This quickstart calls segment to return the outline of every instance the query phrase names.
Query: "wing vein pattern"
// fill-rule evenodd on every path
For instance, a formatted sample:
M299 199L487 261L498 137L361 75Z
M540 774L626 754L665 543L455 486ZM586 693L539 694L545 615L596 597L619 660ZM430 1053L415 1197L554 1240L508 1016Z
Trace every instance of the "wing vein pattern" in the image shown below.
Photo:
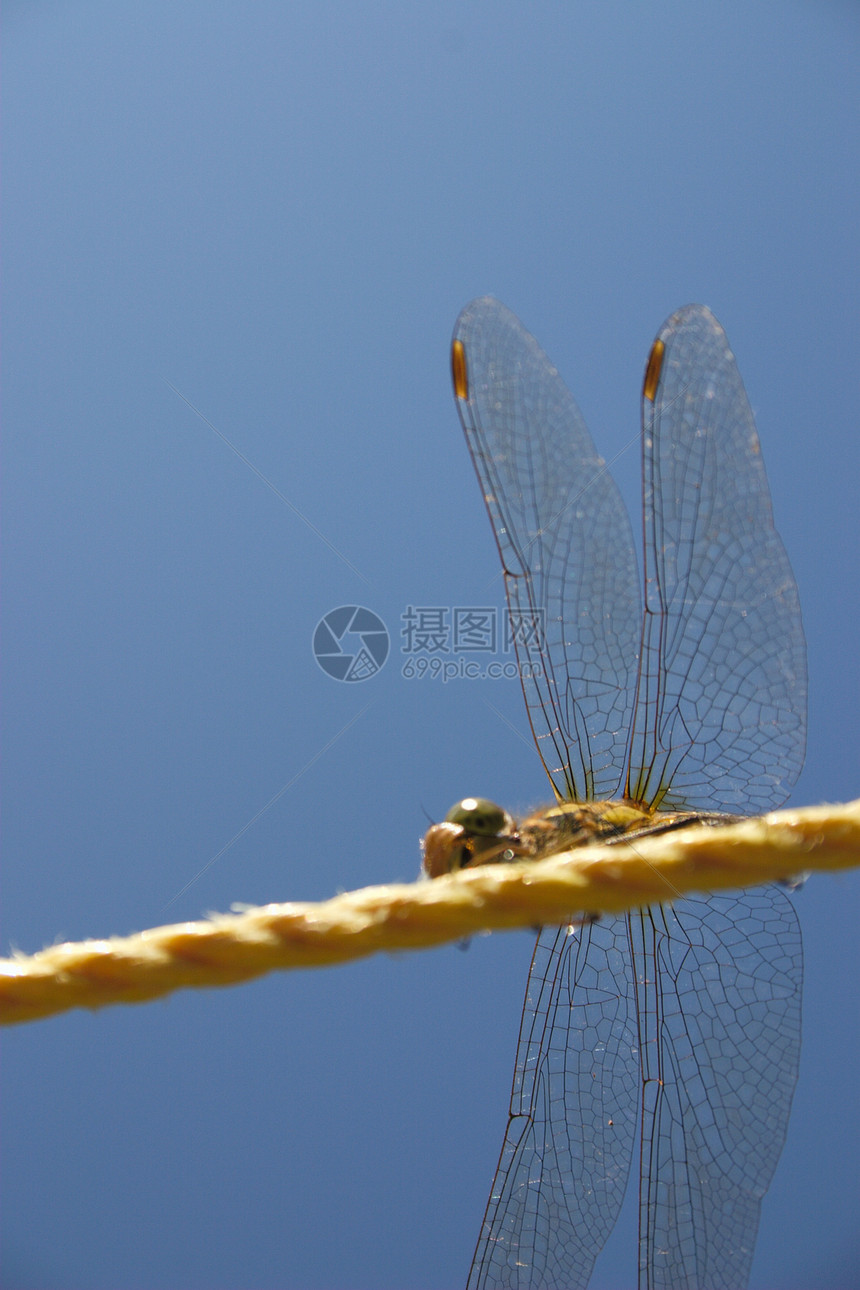
M560 800L585 801L618 797L665 809L760 812L784 800L804 761L806 712L805 647L795 580L775 527L753 415L724 332L708 309L694 304L671 316L658 335L643 396L644 613L629 518L575 403L548 358L511 312L490 297L466 307L454 328L467 366L457 405L500 553L528 715L542 760ZM532 961L519 1039L509 1120L468 1283L469 1290L584 1288L618 1215L639 1136L639 1290L742 1290L747 1283L762 1200L782 1149L799 1062L802 955L796 915L783 890L771 887L541 931Z

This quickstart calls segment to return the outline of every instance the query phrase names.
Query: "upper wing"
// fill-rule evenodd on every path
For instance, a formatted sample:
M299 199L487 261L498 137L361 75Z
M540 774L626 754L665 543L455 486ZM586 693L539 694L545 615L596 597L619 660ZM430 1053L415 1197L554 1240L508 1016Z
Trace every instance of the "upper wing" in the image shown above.
M796 779L804 758L806 722L806 656L797 589L785 549L774 527L769 490L752 412L724 331L707 308L692 304L672 316L663 327L652 351L643 394L643 499L645 530L646 607L626 794L655 805L761 812L782 802Z
M587 1285L594 1263L617 1218L627 1184L637 1123L638 1043L625 919L611 918L577 928L545 928L540 933L531 966L519 1039L508 1127L468 1282L468 1290L539 1290L581 1290Z
M585 800L616 795L627 745L640 631L640 588L630 523L618 490L597 452L573 398L537 342L499 301L489 297L474 301L462 311L454 330L454 375L458 409L500 551L527 710L542 759L560 799Z

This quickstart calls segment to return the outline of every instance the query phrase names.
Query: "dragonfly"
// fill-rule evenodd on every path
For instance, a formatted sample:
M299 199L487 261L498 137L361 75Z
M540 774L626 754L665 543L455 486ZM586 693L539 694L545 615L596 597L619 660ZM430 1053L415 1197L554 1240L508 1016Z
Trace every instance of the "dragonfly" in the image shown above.
M596 839L608 845L649 832L765 812L784 800L803 766L806 731L806 651L796 584L774 517L753 414L724 331L707 307L689 304L668 318L650 349L642 392L643 597L633 532L625 505L568 389L537 342L503 304L488 296L468 304L456 323L451 353L455 400L499 551L528 719L556 804L520 822L488 800L465 798L424 839L424 869L430 877L470 866L545 855ZM748 1283L761 1207L784 1143L799 1063L802 954L798 920L784 887L773 885L540 929L531 965L522 1016L507 1129L468 1280L468 1290L585 1287L619 1214L636 1159L639 1178L638 1284L641 1290L742 1290Z

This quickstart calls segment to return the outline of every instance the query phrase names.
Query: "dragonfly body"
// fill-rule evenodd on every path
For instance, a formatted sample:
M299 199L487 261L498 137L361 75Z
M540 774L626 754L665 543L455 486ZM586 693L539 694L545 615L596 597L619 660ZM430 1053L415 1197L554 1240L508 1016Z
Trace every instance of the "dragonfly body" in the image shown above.
M467 798L425 838L425 869L431 877L463 867L545 855L590 841L614 842L648 832L768 809L783 800L803 764L806 711L805 647L794 577L772 520L769 493L751 411L723 330L704 306L690 306L669 318L651 349L643 389L644 609L631 527L625 508L566 387L536 342L500 302L487 297L466 307L455 328L451 365L457 406L499 548L529 721L558 804L519 823L494 804ZM468 1290L584 1288L618 1215L639 1142L639 1290L742 1290L748 1280L761 1204L783 1145L799 1059L802 958L796 915L784 891L771 887L541 930L533 957L521 1026L507 1132L469 1277Z
M470 867L519 859L536 860L567 851L578 846L599 842L609 845L647 833L662 832L696 823L721 824L737 818L724 813L685 811L660 811L623 801L567 802L544 808L517 822L500 807L483 799L465 799L453 807L443 823L431 826L423 841L423 867L428 878Z

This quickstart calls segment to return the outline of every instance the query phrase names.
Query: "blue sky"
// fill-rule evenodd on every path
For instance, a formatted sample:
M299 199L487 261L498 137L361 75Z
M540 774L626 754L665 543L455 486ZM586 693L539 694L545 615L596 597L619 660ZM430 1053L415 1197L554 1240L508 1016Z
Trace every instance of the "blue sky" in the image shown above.
M399 633L407 606L503 605L495 551L449 392L447 346L457 312L472 296L492 291L520 315L565 375L631 506L636 506L638 395L647 348L666 315L691 299L708 303L727 330L757 416L779 526L798 578L809 646L811 736L794 803L858 796L857 226L859 11L848 3L438 3L6 3L4 5L4 952L187 919L240 902L325 898L338 890L415 876L425 823L471 791L523 810L549 797L536 754L496 713L527 732L517 681L406 680ZM464 1283L501 1138L531 938L523 932L441 950L32 1024L4 1037L5 1290L439 1290ZM856 986L860 878L815 877L797 897L806 950L804 1052L789 1141L765 1206L752 1285L760 1290L842 1287L860 1281ZM316 667L310 641L319 618L341 604L366 604L389 625L393 649L381 673L361 685L338 684ZM633 1237L620 1230L594 1285L632 1285ZM282 796L213 863L209 863L283 789Z

